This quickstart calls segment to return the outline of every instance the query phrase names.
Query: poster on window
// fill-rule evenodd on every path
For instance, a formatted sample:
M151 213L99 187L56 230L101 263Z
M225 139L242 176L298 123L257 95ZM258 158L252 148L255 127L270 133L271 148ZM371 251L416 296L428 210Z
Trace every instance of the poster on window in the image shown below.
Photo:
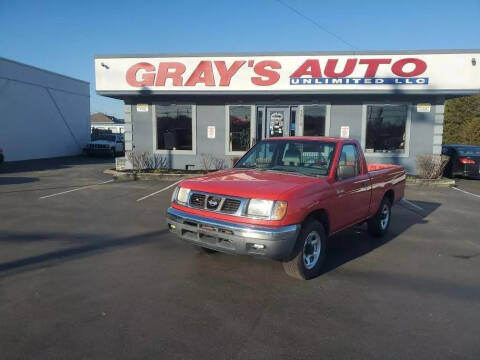
M207 138L212 139L216 138L215 137L215 126L208 126L207 129Z

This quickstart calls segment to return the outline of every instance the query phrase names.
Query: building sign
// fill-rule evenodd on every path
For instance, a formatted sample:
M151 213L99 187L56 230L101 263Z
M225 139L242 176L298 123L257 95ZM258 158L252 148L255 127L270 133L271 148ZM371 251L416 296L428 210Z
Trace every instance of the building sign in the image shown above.
M349 126L341 126L340 131L340 137L343 138L349 138Z
M420 103L418 104L417 105L417 112L430 112L431 110L431 104L429 103Z
M212 139L216 138L215 137L215 126L208 126L207 129L207 138Z
M136 107L137 112L148 112L148 104L137 104Z
M480 67L473 65L471 59L480 55L471 53L441 54L370 55L366 54L356 55L352 53L348 55L272 56L207 56L120 58L99 57L95 59L96 79L98 93L113 91L117 92L156 93L189 92L282 92L311 91L316 92L327 91L333 93L351 90L364 92L395 89L403 90L431 90L437 92L441 90L463 90L480 89Z

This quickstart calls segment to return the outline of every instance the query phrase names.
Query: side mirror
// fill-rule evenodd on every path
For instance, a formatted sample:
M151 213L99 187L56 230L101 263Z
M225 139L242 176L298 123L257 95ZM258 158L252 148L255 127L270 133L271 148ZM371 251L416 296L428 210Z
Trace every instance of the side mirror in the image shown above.
M355 166L353 165L339 165L337 169L337 178L338 180L342 180L350 178L355 176Z

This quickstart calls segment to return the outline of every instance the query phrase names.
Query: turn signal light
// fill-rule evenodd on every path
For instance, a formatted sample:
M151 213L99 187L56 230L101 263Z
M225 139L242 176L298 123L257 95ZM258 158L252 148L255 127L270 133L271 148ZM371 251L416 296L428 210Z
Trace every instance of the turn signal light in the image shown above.
M285 216L287 209L287 202L285 201L275 201L272 211L271 219L274 220L281 220Z
M467 158L459 158L459 161L463 164L475 164L475 161Z

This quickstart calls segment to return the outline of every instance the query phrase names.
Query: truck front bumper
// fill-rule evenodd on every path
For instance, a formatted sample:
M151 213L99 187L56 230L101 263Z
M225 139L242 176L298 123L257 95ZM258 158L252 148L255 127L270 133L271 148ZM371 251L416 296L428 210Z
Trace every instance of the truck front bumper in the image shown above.
M191 214L169 207L167 211L167 222L169 230L184 240L193 244L222 252L234 254L262 256L278 260L288 260L293 250L300 229L300 225L293 225L269 228L263 227L259 227L211 219Z

